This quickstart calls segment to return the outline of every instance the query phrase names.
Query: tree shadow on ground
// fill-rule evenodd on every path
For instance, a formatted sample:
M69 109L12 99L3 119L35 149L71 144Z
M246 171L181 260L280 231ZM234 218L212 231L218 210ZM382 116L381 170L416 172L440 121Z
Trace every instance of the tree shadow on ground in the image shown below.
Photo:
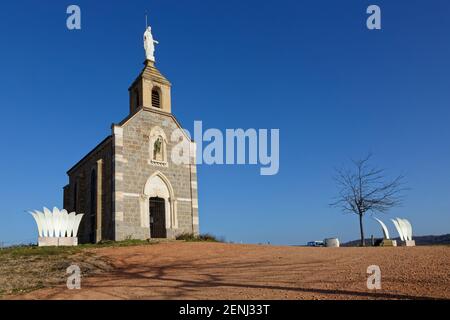
M116 266L113 271L95 276L82 288L101 291L110 295L115 298L132 298L124 292L138 288L141 296L145 298L180 299L188 299L199 295L199 291L212 288L235 289L239 292L243 289L274 290L280 291L323 295L325 299L341 298L366 299L386 299L445 300L440 298L428 296L418 296L400 293L358 291L354 290L314 288L314 283L327 283L337 287L343 283L318 280L313 282L308 279L296 286L292 283L288 283L283 279L278 281L274 280L275 284L258 283L258 281L268 281L262 273L261 266L269 265L274 267L272 273L289 272L297 269L299 276L303 273L310 275L315 273L315 267L309 263L297 263L293 264L279 263L274 265L274 261L258 260L247 262L237 262L233 261L217 263L192 259L173 262L160 263L156 266L144 266L140 263L132 263L125 260L120 260L120 267ZM124 294L113 293L111 288L123 288ZM200 296L206 296L208 291L203 291ZM255 269L254 277L250 276ZM265 273L270 268L264 268ZM235 276L236 280L229 279Z

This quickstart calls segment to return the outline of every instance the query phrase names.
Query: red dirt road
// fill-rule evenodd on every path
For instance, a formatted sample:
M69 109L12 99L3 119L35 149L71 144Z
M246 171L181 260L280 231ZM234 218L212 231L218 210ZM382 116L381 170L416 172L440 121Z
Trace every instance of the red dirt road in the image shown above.
M144 246L94 249L96 254L107 257L115 268L111 271L82 279L82 290L69 290L64 286L36 291L14 298L23 299L387 299L450 298L450 247L346 248L314 248L227 244L213 243L184 243L176 242ZM382 276L382 289L377 291L367 290L367 267L371 265L380 265Z

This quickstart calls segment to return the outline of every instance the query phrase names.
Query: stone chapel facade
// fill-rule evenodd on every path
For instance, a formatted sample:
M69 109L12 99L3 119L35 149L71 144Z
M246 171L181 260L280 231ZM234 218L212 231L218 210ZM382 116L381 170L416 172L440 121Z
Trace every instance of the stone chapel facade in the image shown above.
M195 160L195 152L190 152L190 164L176 164L171 160L171 150L178 142L171 141L172 131L182 128L171 111L171 84L159 71L152 60L147 59L143 70L129 88L130 104L130 111L128 116L118 124L112 124L112 133L68 171L69 183L64 189L64 208L70 212L85 213L81 223L78 236L81 243L94 243L104 240L120 241L128 239L173 238L182 233L199 234L197 179ZM185 136L188 141L191 150L195 150L195 143Z

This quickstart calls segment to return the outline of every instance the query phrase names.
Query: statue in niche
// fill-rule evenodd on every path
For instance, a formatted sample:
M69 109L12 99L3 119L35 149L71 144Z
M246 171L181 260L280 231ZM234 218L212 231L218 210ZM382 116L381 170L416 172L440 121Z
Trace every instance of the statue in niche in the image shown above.
M159 136L154 143L153 154L153 160L158 161L164 161L163 148L163 138L160 136Z

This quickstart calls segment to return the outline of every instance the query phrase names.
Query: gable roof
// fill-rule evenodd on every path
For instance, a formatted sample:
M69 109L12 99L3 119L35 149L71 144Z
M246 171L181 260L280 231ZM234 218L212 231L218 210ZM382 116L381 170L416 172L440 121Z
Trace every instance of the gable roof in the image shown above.
M67 171L66 173L70 176L71 172L84 162L94 153L98 150L105 146L111 140L112 136L110 135L109 135L95 147L89 152L80 160Z
M180 129L184 129L181 125L180 123L175 116L171 113L163 111L159 109L153 108L147 108L143 107L139 109L134 113L129 115L119 123L117 124L113 124L112 127L116 126L120 126L121 127L124 125L138 114L138 113L143 112L157 113L158 114L172 118L172 119L178 127ZM188 136L184 130L182 130L183 133L188 140L188 141L193 142L194 140Z

